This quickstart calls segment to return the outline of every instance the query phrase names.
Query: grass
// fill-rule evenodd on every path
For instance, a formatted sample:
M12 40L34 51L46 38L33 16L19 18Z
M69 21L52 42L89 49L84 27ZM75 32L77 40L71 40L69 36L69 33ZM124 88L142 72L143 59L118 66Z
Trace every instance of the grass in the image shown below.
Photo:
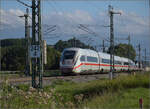
M121 90L125 89L130 88L142 87L149 88L150 79L149 78L149 74L145 74L147 75L140 75L132 76L124 77L126 76L120 77L116 78L118 79L110 80L97 80L85 83L77 84L73 83L75 84L68 85L67 83L66 87L64 83L64 85L58 85L55 87L57 91L57 92L62 93L67 93L65 92L72 94L72 95L79 94L89 95L89 96L91 95L100 94L104 92L105 91L114 91Z
M22 77L18 74L4 74L0 73L0 78L1 80L8 79L12 79L13 77L13 79Z
M149 99L148 93L150 90L149 86L150 82L150 74L148 73L146 74L131 76L122 76L117 78L113 80L95 80L90 82L84 83L74 83L71 81L58 80L53 82L51 86L47 86L45 87L41 90L36 90L31 87L27 85L10 86L6 83L8 82L3 83L1 87L0 88L0 100L1 108L36 108L40 109L51 108L82 108L86 107L91 108L101 108L99 107L106 108L114 107L121 108L129 108L129 107L133 108L138 107L138 103L137 100L141 97L143 97L146 104L144 107L145 108L149 107L148 103L150 98ZM129 103L127 102L130 101Z
M18 73L14 72L16 73L12 72L0 72L0 80L4 80L3 81L10 79L18 79L22 77L26 77L26 75L22 72L16 72ZM50 71L45 71L43 74L44 77L55 76L60 76L61 75L60 70L48 70Z
M139 98L143 98L143 103L144 101L143 105L144 109L149 109L150 107L149 100L150 102L150 89L148 88L143 88L139 87L141 88L129 89L122 91L120 91L116 93L110 93L112 92L106 93L100 96L96 96L92 98L85 100L82 105L79 106L82 108L83 108L87 107L91 109L101 109L99 108L106 109L130 109L137 108L135 109L139 108Z
M45 71L43 75L46 77L47 76L60 76L61 75L61 71L59 70L47 70L49 71Z

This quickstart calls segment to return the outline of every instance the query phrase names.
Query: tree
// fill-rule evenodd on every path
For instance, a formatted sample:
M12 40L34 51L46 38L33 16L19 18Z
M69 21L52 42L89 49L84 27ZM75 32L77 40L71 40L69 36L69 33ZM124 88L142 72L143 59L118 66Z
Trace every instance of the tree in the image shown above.
M1 64L1 70L22 70L20 71L24 70L25 66L25 51L26 53L25 44L25 39L23 38L21 39L5 39L1 40L1 54L0 58Z
M3 56L2 58L1 56L1 65L2 63L1 69L4 70L8 70L12 71L10 70L14 71L19 70L23 71L25 67L25 48L21 47L8 47L10 48L6 48L8 49L6 50L4 55Z
M1 46L1 53L0 57L1 65L1 70L7 70L14 71L18 70L20 71L24 71L25 67L25 63L26 59L25 61L26 53L25 44L25 40L23 39L4 39L6 40L1 40L2 45ZM49 69L58 69L59 67L60 52L49 46L47 46L47 55L48 61L46 66L45 64L45 68L46 70Z
M114 49L114 54L117 56L124 57L128 58L128 48L129 50L129 59L134 60L135 60L136 54L136 52L132 45L124 44L119 44L115 46ZM108 53L110 53L110 47L108 50Z
M95 49L91 46L85 44L79 40L74 37L75 38L70 39L67 41L65 41L59 40L54 46L55 49L61 52L66 48L73 47L84 48L88 48L89 50L89 48L94 50Z
M53 48L52 48L48 46L47 49L47 64L45 66L46 71L47 70L54 69L58 69L59 67L60 57L61 53Z

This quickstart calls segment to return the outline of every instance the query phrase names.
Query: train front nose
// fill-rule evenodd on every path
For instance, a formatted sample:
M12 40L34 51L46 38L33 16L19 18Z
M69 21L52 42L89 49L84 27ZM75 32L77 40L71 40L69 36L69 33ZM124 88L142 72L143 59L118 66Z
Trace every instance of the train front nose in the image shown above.
M68 74L73 72L74 60L74 58L76 51L72 50L67 50L63 52L60 64L60 69L62 73L64 73Z
M73 60L71 59L67 60L64 60L62 63L63 67L61 67L61 71L65 73L69 73L73 72Z

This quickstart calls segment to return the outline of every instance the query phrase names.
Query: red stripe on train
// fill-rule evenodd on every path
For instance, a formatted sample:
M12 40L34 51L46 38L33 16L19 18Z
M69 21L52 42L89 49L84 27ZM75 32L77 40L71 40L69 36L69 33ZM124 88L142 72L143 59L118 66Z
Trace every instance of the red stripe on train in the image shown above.
M87 65L100 66L110 66L112 65L104 64L99 64L87 63L81 63L81 64L73 68L73 69L77 69L78 68L82 65ZM129 66L118 65L114 65L114 67L127 67Z

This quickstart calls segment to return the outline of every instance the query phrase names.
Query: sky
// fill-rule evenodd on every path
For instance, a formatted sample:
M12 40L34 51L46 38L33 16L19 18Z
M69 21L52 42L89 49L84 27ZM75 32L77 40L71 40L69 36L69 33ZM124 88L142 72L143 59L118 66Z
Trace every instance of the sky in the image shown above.
M109 22L108 5L112 5L115 12L119 12L123 13L120 15L114 14L114 30L115 44L122 43L129 43L126 39L130 34L131 38L131 43L137 50L136 46L140 43L143 51L146 48L150 55L150 25L149 16L150 10L149 6L150 6L149 0L43 0L41 5L42 5L41 9L42 15L42 31L43 37L47 42L49 44L53 45L59 40L67 40L73 37L75 37L88 44L95 46L101 46L103 39L108 47L110 42L108 41L110 36L109 31L110 33L109 26ZM24 19L19 18L20 15L24 15L26 7L19 3L15 0L0 0L0 39L13 38L24 38ZM20 0L27 4L31 5L31 0ZM49 28L53 27L53 25L55 30L49 33L48 32ZM86 27L86 31L81 28L80 23ZM30 11L30 16L32 16L31 13L31 8ZM31 25L31 19L30 22Z

